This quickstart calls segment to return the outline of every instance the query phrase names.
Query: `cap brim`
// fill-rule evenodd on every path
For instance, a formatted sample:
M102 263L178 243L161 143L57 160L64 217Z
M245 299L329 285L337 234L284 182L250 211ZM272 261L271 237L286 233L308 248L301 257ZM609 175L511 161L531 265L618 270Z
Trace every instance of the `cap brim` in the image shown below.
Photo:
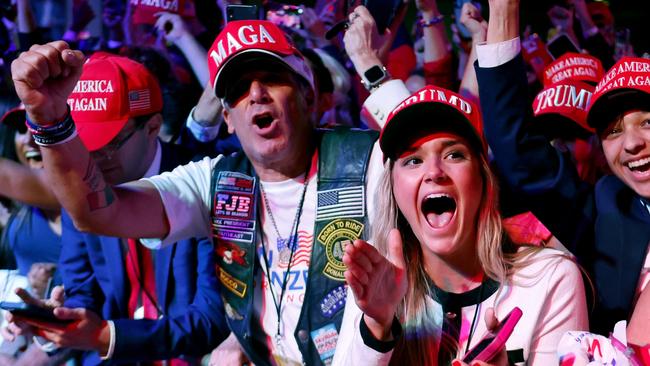
M243 73L252 70L252 68L245 66L255 62L265 62L274 61L288 70L293 71L284 61L281 55L269 51L257 49L253 49L249 50L246 50L239 53L226 61L221 67L215 78L214 88L215 94L218 98L224 98L226 87Z
M586 139L594 133L593 129L587 129L589 126L582 126L579 123L568 117L558 113L549 113L536 116L531 126L534 130L539 132L551 139L558 138L569 139L573 139L577 138Z
M106 145L115 138L125 125L129 119L113 121L103 121L99 123L83 123L76 122L77 131L81 140L89 151L95 151L100 149Z
M637 109L650 110L650 94L637 89L623 88L614 90L599 97L592 105L589 110L587 121L588 125L600 132L624 112Z
M477 152L482 154L484 150L481 140L471 123L465 115L453 107L444 103L424 102L407 107L400 111L391 119L382 132L380 140L380 146L386 158L394 159L407 149L417 140L429 134L437 132L450 132L455 133L468 139L468 141Z

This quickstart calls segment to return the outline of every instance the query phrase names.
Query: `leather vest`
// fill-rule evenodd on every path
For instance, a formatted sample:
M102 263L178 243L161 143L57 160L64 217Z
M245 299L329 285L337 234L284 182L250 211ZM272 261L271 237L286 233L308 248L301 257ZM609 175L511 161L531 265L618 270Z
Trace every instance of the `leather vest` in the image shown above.
M337 129L318 133L319 164L318 168L316 221L314 227L314 239L303 306L294 336L303 357L303 365L326 365L331 363L342 320L347 287L343 276L346 268L342 261L343 248L357 238L367 237L367 214L366 195L365 178L371 152L378 135L375 131ZM269 351L267 346L256 341L253 332L262 332L260 320L252 320L254 312L254 282L261 269L256 253L260 223L258 215L261 209L259 190L259 180L244 153L240 152L219 160L212 173L211 190L213 199L211 212L212 234L217 256L216 268L228 323L252 362L259 365L269 364Z

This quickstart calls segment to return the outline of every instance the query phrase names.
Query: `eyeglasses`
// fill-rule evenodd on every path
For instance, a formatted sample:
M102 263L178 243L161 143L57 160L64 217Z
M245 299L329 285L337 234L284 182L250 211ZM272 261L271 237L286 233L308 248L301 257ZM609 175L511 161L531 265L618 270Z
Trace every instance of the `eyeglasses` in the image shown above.
M113 155L127 143L128 141L138 130L142 129L142 126L138 126L133 129L127 134L122 137L117 136L110 142L100 149L92 152L93 155L99 157L104 157L109 160L111 160Z

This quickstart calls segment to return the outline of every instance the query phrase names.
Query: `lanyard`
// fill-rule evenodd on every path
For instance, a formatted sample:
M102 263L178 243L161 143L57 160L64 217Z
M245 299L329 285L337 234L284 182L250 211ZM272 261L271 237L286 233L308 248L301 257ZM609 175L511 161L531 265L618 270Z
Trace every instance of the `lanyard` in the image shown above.
M289 262L281 284L281 290L279 299L277 299L272 285L271 270L267 256L265 240L266 236L263 231L261 223L259 226L261 231L261 240L264 264L266 267L266 275L273 300L276 310L278 323L275 338L278 345L282 337L281 334L281 308L284 295L287 285L293 257L298 239L298 229L303 208L309 179L309 166L305 174L305 180L300 200L297 208L293 226L288 239L288 244L290 251ZM260 181L260 189L268 215L271 219L279 239L279 233L266 196Z

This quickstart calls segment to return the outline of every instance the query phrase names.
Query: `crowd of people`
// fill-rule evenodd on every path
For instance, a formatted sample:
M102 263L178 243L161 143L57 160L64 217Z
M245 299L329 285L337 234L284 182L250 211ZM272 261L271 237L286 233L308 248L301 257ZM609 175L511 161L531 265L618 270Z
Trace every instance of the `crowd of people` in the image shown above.
M25 305L4 313L0 365L541 365L650 365L650 85L650 60L616 36L613 16L603 1L569 0L548 6L549 34L532 33L521 21L520 0L456 1L454 14L441 14L437 0L362 2L319 0L298 6L267 1L256 7L220 1L164 0L103 1L101 37L89 36L88 27L95 17L94 3L73 0L70 27L40 27L30 0L18 0L2 9L3 82L0 129L1 267L4 300L17 295ZM15 276L28 284L11 285Z

